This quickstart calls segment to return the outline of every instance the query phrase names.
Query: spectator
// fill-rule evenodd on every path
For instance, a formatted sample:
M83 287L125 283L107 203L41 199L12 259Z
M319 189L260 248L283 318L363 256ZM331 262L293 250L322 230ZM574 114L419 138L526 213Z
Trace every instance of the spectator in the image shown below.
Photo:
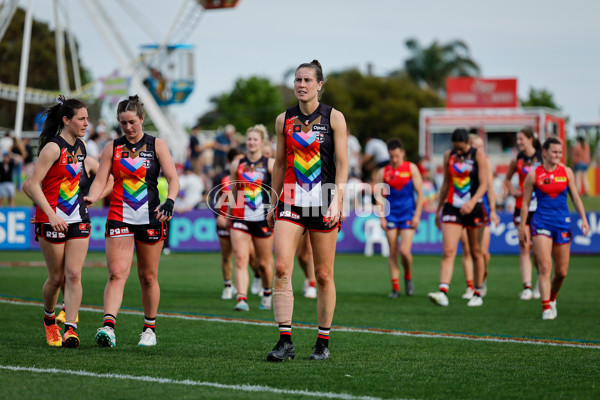
M204 183L201 177L193 171L190 167L186 167L183 176L180 176L179 180L180 184L180 188L179 193L175 202L175 212L183 213L196 208L202 203L202 195L204 191Z
M4 206L4 198L7 198L7 205L14 208L15 185L13 179L13 174L16 165L20 164L22 161L22 157L18 155L5 152L2 155L2 159L0 165L0 206Z
M360 177L360 158L361 146L356 136L352 135L350 130L348 127L347 131L348 149L349 176L350 177Z
M9 131L6 131L2 137L0 139L0 154L2 154L10 152L12 147L13 147L13 141L12 139Z
M589 145L585 142L585 138L582 136L578 136L576 144L573 147L571 151L571 164L572 162L576 186L579 194L586 195L589 193L589 185L586 174L591 160L591 154Z
M368 138L365 147L364 156L362 164L363 172L363 180L367 182L374 182L376 173L380 169L388 165L389 163L389 156L386 143L382 140L377 138Z
M229 150L233 148L237 148L238 144L237 140L235 136L236 132L235 127L230 124L225 127L225 131L218 135L217 136L213 145L214 157L214 163L215 169L217 173L221 171L225 166L226 164L226 155Z
M15 155L19 156L21 162L16 163L13 170L13 180L16 184L17 189L21 190L22 183L22 179L23 161L27 155L27 153L22 143L23 142L15 137L11 140L13 140L13 145L10 152Z
M94 132L86 143L87 151L87 155L96 159L99 159L101 154L102 148L100 141L100 136L98 132Z
M198 135L200 131L200 126L195 126L190 134L189 147L189 158L192 170L196 174L201 174L203 167L202 159L201 155L204 149L199 140Z

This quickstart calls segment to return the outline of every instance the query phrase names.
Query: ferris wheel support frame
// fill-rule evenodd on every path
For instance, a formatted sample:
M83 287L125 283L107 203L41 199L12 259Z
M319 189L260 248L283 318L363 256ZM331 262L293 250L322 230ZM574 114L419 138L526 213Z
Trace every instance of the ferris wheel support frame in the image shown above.
M17 106L14 132L17 139L21 139L23 120L24 116L25 94L27 83L27 78L29 58L31 39L33 12L33 0L28 0L28 5L25 19L23 40L21 58L19 81L19 87L17 99Z
M125 40L120 31L102 5L100 0L82 0L81 3L87 11L89 16L96 26L101 36L118 62L121 72L131 76L130 85L139 96L144 104L145 109L157 128L161 138L165 140L171 151L172 157L177 164L185 162L188 137L186 132L176 119L172 118L161 109L150 92L143 83L144 76L148 74L147 67L137 62L133 52L129 49Z

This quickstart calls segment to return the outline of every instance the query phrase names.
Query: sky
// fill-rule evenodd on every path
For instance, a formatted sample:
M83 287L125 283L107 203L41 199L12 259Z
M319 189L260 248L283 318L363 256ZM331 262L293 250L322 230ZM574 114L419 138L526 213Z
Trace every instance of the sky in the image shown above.
M439 1L365 0L240 0L236 9L205 11L198 26L187 38L187 42L195 46L195 89L186 104L172 107L172 111L183 125L189 126L211 108L210 97L231 91L237 78L255 76L268 77L274 83L281 83L286 72L302 63L317 59L321 62L326 79L328 73L353 68L366 72L367 64L373 63L375 75L383 75L402 67L409 54L404 43L408 38L415 38L423 45L460 39L469 45L472 59L479 63L484 78L517 78L519 98L527 97L530 87L549 90L564 113L570 117L570 127L575 123L600 121L600 0L545 1L531 0L478 1L472 0ZM102 0L135 57L141 45L154 42L147 31L160 41L165 38L182 5L190 0L122 0L134 9L135 19L128 16L117 0ZM79 0L67 0L65 9L69 9L69 20L80 46L80 55L83 65L91 71L94 79L110 75L117 67L116 60ZM54 28L52 2L48 0L33 0L35 18L47 22ZM145 30L137 26L136 19L147 21ZM26 7L27 1L21 0L20 5Z

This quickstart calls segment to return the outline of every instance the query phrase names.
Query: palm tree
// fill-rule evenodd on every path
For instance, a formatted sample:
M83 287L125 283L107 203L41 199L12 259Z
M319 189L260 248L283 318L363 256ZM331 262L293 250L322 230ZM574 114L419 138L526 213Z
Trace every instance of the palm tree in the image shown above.
M471 59L468 47L466 43L460 40L451 41L445 44L441 44L435 41L428 47L423 48L416 38L411 38L404 43L412 54L410 58L405 61L405 69L408 74L415 82L421 86L425 86L440 93L444 93L446 77L457 76L476 76L480 74L480 69L477 63Z

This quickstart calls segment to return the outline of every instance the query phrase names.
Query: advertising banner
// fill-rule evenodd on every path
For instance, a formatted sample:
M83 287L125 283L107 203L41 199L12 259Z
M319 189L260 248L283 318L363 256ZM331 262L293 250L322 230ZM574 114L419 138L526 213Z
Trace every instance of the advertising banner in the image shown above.
M446 108L498 108L507 107L511 108L518 107L517 84L517 79L490 79L463 77L453 77L447 79L446 84L447 97L446 104Z
M176 214L170 223L169 243L173 251L219 251L219 246L214 215L210 210L194 210L183 214ZM0 250L20 250L39 249L39 245L36 241L30 219L33 214L33 209L25 208L0 208ZM372 228L380 229L378 218L371 214L364 216L352 214L344 222L338 236L337 251L341 253L363 253L367 239L364 226L371 220ZM600 213L592 212L587 214L591 230L589 235L584 237L580 229L581 222L577 214L571 214L573 239L570 251L575 254L600 254ZM495 254L518 254L519 250L517 229L512 221L512 214L500 213L501 224L491 227L491 238L490 253ZM424 213L417 231L414 237L413 254L441 254L442 244L442 235L435 225L435 214ZM90 213L92 228L89 250L94 251L105 251L104 231L108 209L91 208ZM377 244L375 250L379 249Z

